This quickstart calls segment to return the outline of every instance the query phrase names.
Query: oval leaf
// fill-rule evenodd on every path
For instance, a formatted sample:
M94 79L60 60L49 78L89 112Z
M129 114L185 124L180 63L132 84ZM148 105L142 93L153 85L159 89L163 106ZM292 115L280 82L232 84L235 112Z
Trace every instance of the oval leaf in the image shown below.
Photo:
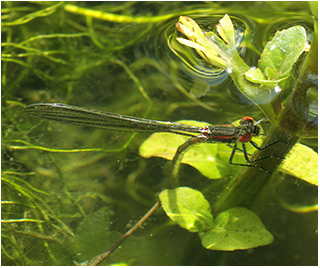
M191 232L202 232L209 229L213 227L213 218L209 204L200 191L187 187L178 187L180 188L166 190L162 191L159 196L163 208L166 213L170 218L172 220L178 223L181 227L186 229Z
M289 74L294 64L304 50L306 43L306 32L303 26L294 26L290 28L276 33L272 40L267 43L261 56L258 66L261 70L265 77L269 80L277 80L287 78L289 77Z
M225 144L209 143L202 143L191 146L189 150L184 155L181 162L192 166L205 176L211 179L219 179L229 174L238 168L238 167L228 164L232 149ZM140 155L146 158L155 157L161 157L170 160L172 160L179 146L183 144L188 138L184 136L170 133L154 133L140 146L139 151ZM203 127L210 124L207 123L189 120L181 120L180 123ZM234 163L246 163L244 160L243 152L237 150L234 157ZM248 143L247 149L248 153L252 153L256 150ZM259 143L261 142L261 138L255 136L255 141ZM239 119L232 124L238 125Z
M216 179L225 176L228 172L227 155L219 156L219 148L217 144L207 144L203 143L201 144L193 145L184 155L182 159L182 163L188 164L194 167L198 170L205 176L212 179ZM139 151L140 155L146 158L153 157L161 157L170 160L172 160L179 146L183 144L188 138L188 137L180 135L168 133L154 133L140 146ZM180 123L203 127L209 124L208 123L189 120L177 121ZM230 156L231 148L229 154Z
M214 226L211 230L201 234L202 245L206 248L212 250L219 250L230 251L242 249L247 249L269 244L273 242L273 237L265 228L259 217L253 212L243 207L236 207L227 210L219 214L214 221Z
M289 174L315 185L318 185L318 154L310 148L304 145L297 143L291 150L289 154L285 159L280 167L281 171Z

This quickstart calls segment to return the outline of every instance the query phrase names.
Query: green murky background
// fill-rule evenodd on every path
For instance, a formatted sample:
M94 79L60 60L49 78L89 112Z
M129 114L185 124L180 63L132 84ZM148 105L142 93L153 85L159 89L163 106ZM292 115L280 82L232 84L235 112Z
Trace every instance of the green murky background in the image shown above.
M170 167L170 162L159 158L144 159L138 155L138 147L149 135L104 131L43 122L26 116L23 112L23 105L40 102L59 102L154 119L171 121L189 119L219 124L231 122L246 114L257 119L262 117L260 111L239 94L226 74L213 70L202 61L192 70L178 58L169 47L179 15L191 16L205 29L211 29L225 13L230 15L238 31L239 50L247 63L255 65L265 44L276 31L299 24L305 27L310 40L314 22L307 2L67 2L71 5L121 15L131 21L115 21L116 16L108 21L72 13L60 2L2 2L2 220L2 265L70 265L90 259L106 250L126 232L154 203L158 194L166 185ZM275 176L252 206L276 240L272 245L244 251L218 252L206 250L202 247L198 236L173 225L160 209L148 220L143 229L139 230L102 264L124 263L131 265L317 265L317 213L293 213L280 206L279 201L295 204L313 204L317 202L317 191L315 187L289 176ZM202 190L211 202L229 179L209 180L189 166L182 166L180 177L183 184ZM206 96L198 99L187 93L198 86L210 89ZM54 152L54 149L89 149L87 152ZM145 17L144 22L134 20L138 17ZM298 68L292 74L297 76Z

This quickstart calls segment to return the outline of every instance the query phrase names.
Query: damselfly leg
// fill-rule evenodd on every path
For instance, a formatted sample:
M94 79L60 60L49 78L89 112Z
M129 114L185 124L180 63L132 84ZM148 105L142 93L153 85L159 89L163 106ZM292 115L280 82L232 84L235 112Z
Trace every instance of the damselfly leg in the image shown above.
M258 159L251 160L248 155L249 155L246 148L246 144L244 143L242 143L242 150L238 148L237 149L237 144L236 142L233 146L233 150L232 151L229 159L229 163L233 165L251 167L255 167L263 170L268 173L272 174L272 172L259 165L253 164L254 163L263 160L273 158L284 159L273 154L269 154L269 155L257 158ZM245 159L249 164L238 163L234 163L233 160L236 150L238 150L242 151L245 158ZM283 141L279 140L277 140L263 147L259 147L254 141L250 140L250 144L258 150L261 151L270 147L280 142L284 142Z

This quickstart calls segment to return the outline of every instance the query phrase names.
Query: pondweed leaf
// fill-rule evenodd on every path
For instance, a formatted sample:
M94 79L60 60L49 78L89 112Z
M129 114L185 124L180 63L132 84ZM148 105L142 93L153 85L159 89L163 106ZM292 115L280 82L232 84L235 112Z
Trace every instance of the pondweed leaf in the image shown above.
M252 248L269 244L273 242L273 237L265 228L259 217L253 212L243 207L235 207L219 213L214 222L214 227L210 230L200 234L203 246L208 249L213 250L218 250L229 251Z
M291 70L294 64L304 50L306 43L306 32L303 26L294 26L290 28L276 33L272 40L266 44L266 46L261 56L258 66L269 80L273 80L280 79L284 77L288 77Z
M199 143L201 144L192 145L188 151L184 155L182 159L182 163L188 164L196 169L205 176L211 179L219 179L230 173L238 168L228 163L231 154L232 148L224 144L216 143ZM183 144L189 137L168 133L154 133L140 146L139 151L140 155L146 158L155 157L161 157L170 160L172 160L179 146ZM203 127L210 124L204 122L200 122L189 120L181 120L180 123ZM234 163L246 163L244 159L243 152L237 151L234 158ZM248 153L252 153L256 150L248 143L247 149ZM261 139L259 137L255 137L255 141L259 144L261 143ZM239 123L239 120L233 123L236 127Z
M291 150L286 158L280 166L280 170L303 180L312 184L318 185L318 155L315 151L308 147L304 145L297 143Z
M214 143L201 143L203 144L192 145L182 158L182 163L188 164L194 167L205 176L211 179L219 179L233 171L234 166L230 165L228 162L232 149L224 144ZM318 154L310 148L301 144L296 144L292 149L280 167L281 171L289 174L315 185L318 185ZM141 156L148 158L151 157L160 157L171 160L176 152L178 147L186 141L189 137L167 133L154 133L141 145L139 151ZM189 120L183 120L178 122L180 123L187 124L205 127L208 123ZM243 152L237 151L233 162L240 163L244 161ZM247 149L249 153L253 153L255 150L249 143ZM255 136L255 141L259 144L261 144L261 138ZM238 125L237 121L232 124Z
M269 244L273 242L273 237L265 228L258 216L253 212L243 207L235 207L222 212L214 220L211 212L210 205L200 191L187 187L177 187L179 188L166 190L162 191L159 196L163 208L168 217L177 223L183 228L191 232L198 232L204 247L211 250L220 250L229 251L252 248Z
M212 179L220 178L224 176L228 173L228 166L227 159L219 155L219 149L218 144L213 144L203 143L201 144L193 145L184 155L182 159L182 163L188 164L194 167L205 176ZM140 146L139 151L140 155L146 158L153 157L161 157L170 160L172 160L179 146L183 144L189 137L168 133L154 133ZM209 124L208 123L189 120L181 120L180 123L203 127Z
M272 40L267 43L262 54L258 64L258 68L254 69L250 69L246 74L246 78L250 81L254 83L259 83L266 86L273 87L277 84L289 77L293 66L301 55L305 48L306 42L306 32L303 26L294 26L290 28L276 33Z
M203 232L207 230L212 228L213 224L213 217L211 213L211 209L209 204L200 191L187 187L179 187L175 189L170 189L162 191L159 196L163 208L166 213L170 219L178 223L181 227L186 229L191 232Z

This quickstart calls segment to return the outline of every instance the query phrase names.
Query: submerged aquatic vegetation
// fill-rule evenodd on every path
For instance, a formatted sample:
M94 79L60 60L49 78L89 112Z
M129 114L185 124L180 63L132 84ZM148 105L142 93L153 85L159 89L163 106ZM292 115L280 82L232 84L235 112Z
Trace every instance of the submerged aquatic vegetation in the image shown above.
M208 67L208 63L200 61L189 53L189 58L178 57L170 50L172 35L176 34L175 26L180 15L190 16L202 26L212 27L226 12L230 15L239 36L238 49L250 64L256 63L265 43L271 39L275 32L302 23L307 30L307 37L311 36L313 20L305 3L250 3L250 7L239 6L235 3L192 3L78 2L2 2L2 170L3 174L2 189L2 265L69 265L90 259L110 246L121 234L151 206L158 193L167 185L168 163L160 158L143 159L137 155L138 147L147 136L106 132L49 124L27 118L21 110L26 104L41 102L60 102L103 109L108 111L163 120L191 119L217 123L231 122L249 112L254 117L262 117L261 113L234 90L226 74ZM203 253L200 243L167 220L166 216L158 212L139 234L130 237L116 254L104 263L124 263L133 265L234 264L280 264L252 254L249 262L246 253L235 252L223 261L218 252ZM303 248L312 256L315 241L312 235L316 216L307 209L296 209L300 203L304 207L316 203L315 187L282 173L274 177L251 206L256 210L270 233L282 234L275 246L262 248L265 256L277 256L277 244L287 248L287 253L292 256ZM193 169L184 167L180 175L184 185L201 190L211 204L226 186L229 174L222 171L221 180L207 180ZM300 127L288 122L289 127L295 126L303 135L314 136L314 123L312 117L307 126ZM191 89L205 88L207 97L199 99L187 94ZM291 215L287 210L305 212L303 218L295 216L287 234L286 232ZM295 259L294 264L314 264L316 260L311 258ZM288 238L290 233L298 233L299 249ZM269 209L277 200L286 209ZM268 11L254 16L250 8ZM308 92L308 101L315 107L314 95ZM223 146L219 153L227 155L231 151ZM293 264L291 259L281 259L281 264ZM235 176L239 169L226 169ZM298 75L295 68L292 74L294 82ZM312 147L312 140L301 140ZM225 213L219 218L221 223L227 217ZM222 160L224 170L228 163ZM185 254L191 250L195 254ZM255 32L254 38L249 34Z

